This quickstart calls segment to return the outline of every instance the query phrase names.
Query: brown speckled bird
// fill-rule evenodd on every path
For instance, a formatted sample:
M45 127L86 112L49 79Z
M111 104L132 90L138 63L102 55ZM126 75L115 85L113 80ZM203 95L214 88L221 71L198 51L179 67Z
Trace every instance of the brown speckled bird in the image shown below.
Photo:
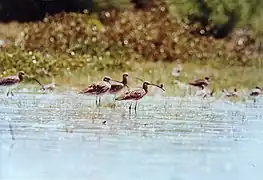
M189 84L190 85L201 88L201 90L204 86L205 87L209 85L209 82L210 78L208 77L203 78L205 79L199 79L194 81L190 81Z
M142 87L143 88L137 88L133 90L127 92L116 98L114 99L118 101L125 100L131 100L136 101L134 109L135 109L136 112L137 106L138 100L139 100L145 96L148 92L148 86L151 85L158 87L164 91L165 91L161 86L151 83L147 81L144 81ZM129 110L131 110L132 102L129 107Z
M22 71L21 71L15 76L10 76L0 79L0 87L4 87L8 89L7 91L7 95L8 97L9 93L13 96L14 95L12 91L15 88L19 85L19 83L23 81L24 79L25 73Z
M111 80L112 79L108 76L106 76L102 79L104 80L96 83L93 83L86 88L79 92L79 94L91 95L95 95L96 97L96 105L100 105L101 101L101 96L102 96L108 92L109 92L110 88L111 88L111 84L110 81L116 82L120 82L119 81Z

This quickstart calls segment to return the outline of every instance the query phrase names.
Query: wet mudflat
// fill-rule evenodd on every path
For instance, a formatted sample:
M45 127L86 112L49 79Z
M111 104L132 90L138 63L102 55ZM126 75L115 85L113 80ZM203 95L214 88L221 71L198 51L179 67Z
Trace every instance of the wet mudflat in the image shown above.
M209 99L203 100L197 97L147 97L140 102L137 113L129 115L128 108L129 104L124 102L119 103L114 107L108 103L111 97L107 97L102 100L106 106L96 108L94 98L71 93L53 94L31 94L21 93L8 98L1 93L0 110L0 179L104 179L110 180L123 179L127 180L142 179L170 179L182 180L201 179L205 180L218 179L260 179L263 173L263 158L262 154L263 144L263 99L259 99L255 106L252 101L234 103L224 100ZM14 141L10 133L9 123L12 126Z

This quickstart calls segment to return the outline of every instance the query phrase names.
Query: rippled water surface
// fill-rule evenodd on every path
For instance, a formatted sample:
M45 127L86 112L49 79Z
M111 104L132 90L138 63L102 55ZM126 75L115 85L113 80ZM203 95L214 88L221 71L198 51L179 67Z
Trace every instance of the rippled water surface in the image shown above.
M197 98L155 97L146 97L140 102L138 111L129 115L128 110L128 104L124 102L117 103L116 107L108 106L96 108L94 97L80 96L73 93L57 94L25 94L21 93L8 98L1 93L0 110L0 141L1 145L0 158L0 179L60 179L129 180L141 179L154 180L185 180L200 179L204 180L241 179L261 179L263 174L263 100L259 100L255 105L249 101L245 103L233 103L226 101L210 99L204 100ZM105 97L101 103L108 104L110 97ZM12 140L9 124L11 124L14 140Z

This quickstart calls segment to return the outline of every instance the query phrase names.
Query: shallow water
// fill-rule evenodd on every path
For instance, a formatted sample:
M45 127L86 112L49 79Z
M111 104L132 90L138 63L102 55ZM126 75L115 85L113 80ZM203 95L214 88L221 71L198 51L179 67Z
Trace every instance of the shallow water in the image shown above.
M259 100L255 105L249 101L245 103L233 103L226 101L212 99L202 100L197 97L193 98L159 97L146 97L140 102L137 114L133 112L130 116L127 108L129 104L124 102L118 103L115 108L108 106L96 108L94 98L71 93L57 94L31 94L21 93L8 98L1 94L0 111L0 141L1 145L0 162L0 179L92 179L96 180L100 179L115 180L119 179L132 180L137 179L166 180L171 179L180 180L201 179L205 180L218 179L254 179L261 179L263 164L263 158L262 154L263 144L263 100ZM13 141L9 129L9 122L12 126L14 139ZM111 97L107 97L101 101L106 105Z

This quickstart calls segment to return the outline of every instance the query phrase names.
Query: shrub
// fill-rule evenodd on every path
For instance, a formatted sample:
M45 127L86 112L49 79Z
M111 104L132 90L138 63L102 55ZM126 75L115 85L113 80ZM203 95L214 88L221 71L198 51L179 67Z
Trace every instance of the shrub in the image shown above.
M258 58L260 54L257 47L261 46L253 36L250 31L242 31L238 35L238 31L234 31L233 36L222 39L215 39L209 36L201 36L194 33L198 27L196 24L189 25L171 16L166 6L161 5L156 8L152 8L146 11L136 10L114 11L116 10L106 11L102 12L99 17L89 14L63 13L46 17L42 22L26 24L24 30L16 44L23 48L30 50L36 50L50 52L75 53L80 55L87 54L98 57L106 55L112 58L139 59L141 58L156 61L160 60L171 61L179 60L182 61L188 61L199 60L205 62L208 60L219 60L225 63L238 63L244 65L250 63L251 59Z

